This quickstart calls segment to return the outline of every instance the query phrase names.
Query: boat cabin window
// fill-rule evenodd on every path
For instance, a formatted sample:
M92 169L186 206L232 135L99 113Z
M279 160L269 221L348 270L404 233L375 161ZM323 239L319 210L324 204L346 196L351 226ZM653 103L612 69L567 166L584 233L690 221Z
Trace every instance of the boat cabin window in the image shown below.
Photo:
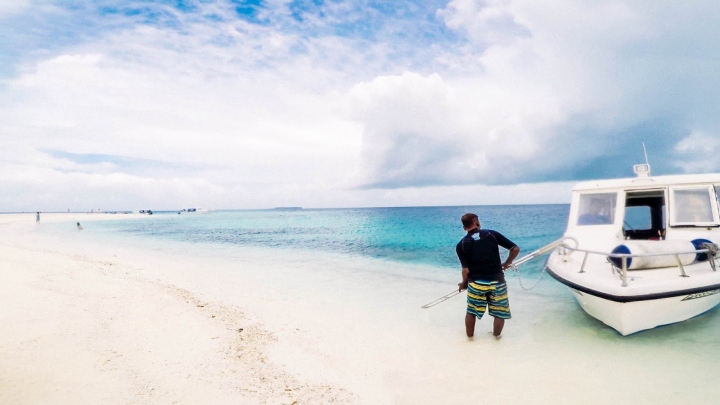
M717 223L714 211L713 206L717 207L716 201L717 197L713 187L701 186L702 187L684 188L671 188L671 211L672 225L681 226L703 226Z
M617 197L617 193L604 193L600 194L586 194L580 195L578 220L577 225L604 225L614 223L614 217Z
M631 192L627 192L626 197L625 212L625 216L623 220L623 232L626 239L661 239L664 237L666 225L665 214L665 196L663 190L653 190L655 191Z

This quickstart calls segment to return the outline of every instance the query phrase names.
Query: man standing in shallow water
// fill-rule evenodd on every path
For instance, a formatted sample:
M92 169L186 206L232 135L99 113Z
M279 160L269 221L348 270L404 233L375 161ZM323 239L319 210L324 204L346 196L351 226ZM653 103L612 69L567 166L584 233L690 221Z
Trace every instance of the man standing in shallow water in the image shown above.
M520 251L519 247L496 231L482 229L477 215L471 213L467 213L460 218L467 235L457 244L456 251L462 266L462 282L458 284L460 291L467 289L467 312L465 318L466 333L468 337L473 337L476 319L481 319L488 307L490 315L494 317L493 328L493 335L499 340L505 320L511 318L506 284L503 271L510 267ZM499 245L510 251L507 260L502 264L499 254Z

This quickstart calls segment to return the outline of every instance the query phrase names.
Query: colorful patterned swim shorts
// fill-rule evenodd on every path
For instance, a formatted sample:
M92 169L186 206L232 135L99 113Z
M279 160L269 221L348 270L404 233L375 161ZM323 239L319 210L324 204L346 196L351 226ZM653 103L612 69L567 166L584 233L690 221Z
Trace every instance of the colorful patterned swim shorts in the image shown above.
M487 306L489 308L489 314L494 317L505 319L511 319L506 283L496 282L473 281L468 284L467 295L467 312L476 316L479 320L484 315Z

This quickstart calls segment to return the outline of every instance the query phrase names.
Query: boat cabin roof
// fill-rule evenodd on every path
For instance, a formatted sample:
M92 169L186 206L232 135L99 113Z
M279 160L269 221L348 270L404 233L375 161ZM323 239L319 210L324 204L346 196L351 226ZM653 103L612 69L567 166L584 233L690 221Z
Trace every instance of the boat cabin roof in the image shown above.
M619 190L620 189L624 190L635 189L653 189L661 187L703 184L720 184L720 173L713 173L709 174L676 175L662 176L639 177L603 180L597 180L582 182L575 185L573 191Z
M588 181L579 183L574 187L566 232L566 236L572 236L586 249L602 251L609 251L625 240L686 240L705 239L715 242L720 241L720 173L706 174L659 176L644 176L640 174L634 178Z

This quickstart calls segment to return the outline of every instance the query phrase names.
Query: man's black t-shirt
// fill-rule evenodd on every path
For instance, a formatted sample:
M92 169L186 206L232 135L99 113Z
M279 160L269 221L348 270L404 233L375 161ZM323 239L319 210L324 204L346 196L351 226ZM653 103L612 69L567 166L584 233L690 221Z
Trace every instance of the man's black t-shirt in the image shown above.
M499 233L492 230L476 229L471 231L457 244L456 251L459 259L463 268L469 268L469 281L492 281L505 282L498 246L501 246L509 250L516 246L514 243Z

